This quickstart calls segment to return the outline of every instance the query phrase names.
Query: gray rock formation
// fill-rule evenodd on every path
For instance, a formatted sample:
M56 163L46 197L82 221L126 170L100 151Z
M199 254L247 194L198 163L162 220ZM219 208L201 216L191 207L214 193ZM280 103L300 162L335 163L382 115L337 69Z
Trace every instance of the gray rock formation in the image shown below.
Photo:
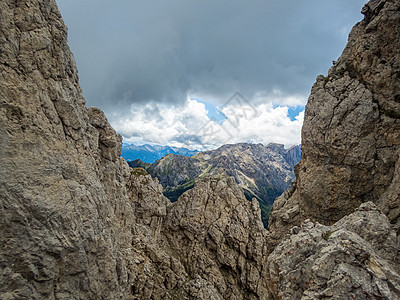
M121 157L121 139L110 126L102 112L95 108L86 109L79 85L75 64L66 39L66 29L54 1L46 0L15 1L8 0L0 2L0 93L1 97L0 122L0 205L0 299L222 299L262 299L266 289L265 270L261 268L267 252L266 233L261 224L258 202L249 203L231 179L206 179L173 206L162 194L162 186L141 170L131 170Z
M356 212L343 218L332 226L326 226L307 220L299 227L292 227L292 234L285 238L275 249L269 257L267 267L269 274L268 285L274 299L396 299L400 299L400 286L399 265L395 263L398 253L397 236L387 217L377 211L376 207L371 201L361 205Z
M362 91L358 104L342 117L343 133L352 128L342 146L332 142L334 127L324 133L330 142L325 148L328 156L315 152L322 144L303 131L305 142L302 162L297 170L298 183L277 200L274 211L274 231L268 232L262 226L258 201L248 202L233 178L202 178L174 204L162 195L162 186L142 169L131 169L121 157L121 139L110 126L102 112L95 108L86 109L79 85L75 64L66 41L66 30L54 0L2 0L0 7L0 299L263 299L324 298L395 299L400 297L398 223L399 192L398 119L396 115L396 96L398 85L378 79L386 73L362 68L376 64L374 48L377 38L381 43L381 55L392 71L398 64L398 31L392 29L400 14L399 1L371 1L364 11L366 18L354 30L341 61L331 70L326 86L327 92L342 91L339 83L349 80L348 93L333 111L332 123L339 127L336 114L346 102L352 92ZM307 110L305 127L311 130L310 123L318 127L336 96L320 103L315 93L319 91L325 98L320 79L314 87ZM385 145L372 154L375 164L368 169L370 160L362 145L369 149L369 134L354 122L364 120L377 121L372 129L377 145ZM312 195L310 188L315 187L315 193L322 192L318 182L331 192L329 201L344 201L341 206L328 202L317 217L315 209L321 206L318 194ZM360 202L370 198L377 204L365 203L355 212L328 226L316 222L332 223ZM356 198L361 187L344 176L352 170L354 178L366 183L365 198ZM365 59L352 70L346 56L354 55L355 62L366 53ZM334 164L342 148L359 150L345 154L342 164ZM363 178L364 167L373 172L373 184ZM288 228L308 216L317 221L304 221L301 227ZM323 182L318 176L327 179L326 170L338 177ZM315 103L323 107L321 117L317 117ZM345 64L347 69L342 74L336 67ZM330 216L328 212L336 205L338 210ZM399 79L398 72L393 71L395 84ZM360 169L352 169L360 158ZM377 86L368 86L375 77ZM314 174L314 178L305 177L304 173ZM347 117L355 113L358 117L354 119ZM371 48L364 49L368 40ZM343 183L338 178L343 173Z
M86 110L79 85L74 59L67 45L66 28L54 1L6 1L0 2L0 137L0 273L0 299L61 299L118 298L124 296L130 284L125 270L127 263L128 245L125 241L131 236L132 210L126 191L126 183L130 176L130 170L119 156L121 151L121 139L109 125L102 112L97 109Z
M267 243L268 239L268 233L264 228L260 218L260 209L257 201L250 202L246 200L241 189L232 178L224 179L206 178L197 181L195 187L182 195L168 210L168 219L166 223L165 235L169 241L170 247L176 251L191 277L196 278L200 277L206 279L224 299L268 299L266 275L265 262L269 251ZM206 297L198 299L209 299Z
M341 56L330 70L327 77L318 76L317 81L314 85L306 107L304 124L302 131L302 159L295 169L297 184L292 190L286 193L275 202L271 216L270 227L278 241L294 225L299 225L301 221L308 218L326 225L332 224L353 211L362 203L368 201L374 202L399 229L400 215L399 181L400 127L400 35L399 29L400 17L400 1L372 0L363 9L364 19L353 28L350 34L348 43Z

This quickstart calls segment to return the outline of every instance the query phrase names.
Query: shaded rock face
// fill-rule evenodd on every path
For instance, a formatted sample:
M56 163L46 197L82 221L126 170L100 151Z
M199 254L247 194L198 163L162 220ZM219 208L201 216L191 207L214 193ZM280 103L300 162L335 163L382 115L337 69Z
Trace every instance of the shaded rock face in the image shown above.
M400 42L400 1L371 1L363 8L364 20L358 23L351 31L348 43L342 55L330 70L327 77L319 76L313 87L306 107L304 124L302 131L302 159L295 169L297 180L296 187L284 194L275 202L271 216L270 226L278 240L293 226L308 218L326 225L332 224L353 211L363 202L372 201L389 216L391 222L399 226L400 206L398 177L399 161L400 127Z
M125 162L119 158L121 151L121 139L109 125L103 113L97 109L86 109L79 85L74 59L67 45L66 28L54 1L7 1L0 2L0 165L0 232L0 290L2 299L89 298L98 295L105 298L111 298L123 296L129 280L125 272L119 272L126 267L127 245L126 241L131 234L130 225L134 220L131 206L126 193L126 184L130 176L130 171ZM124 222L127 226L121 227Z
M182 200L173 205L162 194L162 187L148 175L130 169L121 157L121 138L111 127L102 112L96 108L86 109L79 85L74 59L67 45L67 32L54 0L37 0L21 1L5 0L0 2L0 198L0 299L225 299L263 299L266 286L264 278L266 272L260 267L266 256L266 232L262 227L257 200L250 204L231 179L214 180L207 178L191 191L191 199L184 195ZM204 219L204 211L211 211L210 219ZM184 222L183 214L191 221Z

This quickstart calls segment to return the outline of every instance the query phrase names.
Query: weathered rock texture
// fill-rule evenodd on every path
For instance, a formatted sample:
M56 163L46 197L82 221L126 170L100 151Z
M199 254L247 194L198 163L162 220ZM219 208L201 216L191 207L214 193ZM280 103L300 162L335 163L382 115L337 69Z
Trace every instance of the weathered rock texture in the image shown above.
M170 246L176 251L192 276L200 276L215 284L218 292L223 295L223 299L266 299L267 295L265 262L269 251L267 243L268 239L268 233L264 228L260 218L260 209L257 201L250 202L246 200L240 187L235 183L234 178L223 179L207 178L197 182L195 188L184 193L175 204L170 206L165 234L170 242Z
M120 157L121 139L108 124L103 113L97 109L86 110L79 85L74 59L67 45L66 28L54 1L7 1L0 1L0 201L0 291L2 299L61 299L118 298L125 295L129 281L126 270L129 242L131 238L132 210L125 188L131 172Z
M75 64L66 41L66 30L54 0L2 0L0 6L0 299L263 299L324 298L399 299L398 210L399 184L397 94L398 84L398 32L392 28L399 15L399 1L371 1L365 12L367 18L353 30L349 46L326 80L321 77L314 87L307 110L305 129L314 130L315 142L303 131L305 155L298 169L298 184L276 202L272 233L267 232L261 224L259 202L248 202L233 178L204 178L172 204L163 196L161 185L141 168L131 170L121 157L121 139L110 126L102 112L95 108L86 109L79 85ZM308 216L323 223L332 223L365 200L373 200L386 215L381 214L372 203L363 204L358 211L329 226L307 221L297 227L274 250L269 244L273 235L275 244L290 226ZM386 69L373 74L383 64L396 75L393 80L379 79ZM347 131L347 143L333 137ZM366 184L361 198L359 181ZM376 59L376 49L381 49L379 64ZM318 193L328 197L324 206L321 198ZM316 115L317 105L321 106L321 116ZM331 119L329 127L324 122L325 118ZM351 181L348 172L358 181ZM321 216L317 216L316 209L321 209ZM371 134L375 143L370 147ZM326 136L320 140L320 131ZM343 130L336 131L333 124Z
M67 45L66 27L53 0L37 0L21 1L5 0L0 2L0 274L0 299L7 299L233 299L246 299L265 298L266 283L265 279L266 271L261 267L268 251L257 202L249 203L239 188L229 179L214 180L208 179L201 183L180 201L172 205L162 194L162 187L153 179L139 170L131 170L121 156L121 139L110 126L102 112L95 108L86 109L79 85L74 59Z
M326 226L306 220L300 227L292 227L292 234L284 239L275 249L269 258L267 269L269 273L268 285L274 299L394 299L400 299L400 286L399 265L394 264L398 253L397 236L387 217L376 210L376 206L370 201L361 205L357 211L343 218L332 226Z
M362 202L373 201L399 229L400 203L399 192L400 114L400 0L372 0L361 10L366 17L351 30L348 43L342 55L330 70L327 77L318 76L308 101L302 133L302 159L295 169L298 184L275 201L271 215L270 227L277 241L294 225L299 225L301 221L308 218L326 225L330 225L354 211Z
M263 227L260 217L260 211L257 200L251 203L246 200L240 188L234 182L232 178L217 179L213 178L205 178L197 182L195 187L186 193L175 203L170 203L162 194L162 186L149 175L142 175L135 170L132 174L133 178L128 184L128 193L132 201L136 222L132 229L134 233L131 245L132 260L130 263L131 293L138 298L175 299L267 299L267 271L261 266L265 265L268 251L267 238L268 233Z

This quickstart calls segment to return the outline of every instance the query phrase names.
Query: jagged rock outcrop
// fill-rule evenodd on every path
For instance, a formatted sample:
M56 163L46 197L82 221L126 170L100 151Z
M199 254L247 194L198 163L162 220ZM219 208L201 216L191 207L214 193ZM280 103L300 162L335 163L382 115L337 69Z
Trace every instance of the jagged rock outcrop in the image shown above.
M132 174L133 178L128 184L128 193L132 201L136 223L132 229L134 232L131 250L134 254L130 267L131 271L132 294L139 299L149 298L162 299L268 299L266 281L267 271L261 266L265 265L268 249L268 233L263 227L260 217L260 209L257 201L249 202L232 178L217 179L208 177L197 181L193 189L183 194L177 202L171 204L168 199L162 196L162 188L154 178L134 170Z
M213 283L219 294L225 299L267 299L266 274L265 263L268 251L268 233L264 228L260 218L260 207L256 200L249 202L245 197L240 187L235 182L231 177L226 179L207 178L197 181L195 188L184 193L177 202L170 206L165 234L168 238L171 247L177 251L192 277L200 276Z
M371 201L361 205L356 212L343 218L332 226L326 226L307 220L299 227L293 227L290 235L281 242L269 256L267 268L269 273L268 285L274 299L395 299L400 299L400 286L399 265L395 263L398 253L397 236L387 217L377 211L376 207Z
M400 12L400 0L372 0L361 10L366 17L351 30L348 43L341 56L330 70L327 77L318 76L308 101L302 133L302 159L295 169L297 182L295 186L275 201L271 215L270 228L273 232L277 242L295 225L308 218L326 225L330 225L352 212L363 202L373 201L399 229L400 215L399 181L400 121Z

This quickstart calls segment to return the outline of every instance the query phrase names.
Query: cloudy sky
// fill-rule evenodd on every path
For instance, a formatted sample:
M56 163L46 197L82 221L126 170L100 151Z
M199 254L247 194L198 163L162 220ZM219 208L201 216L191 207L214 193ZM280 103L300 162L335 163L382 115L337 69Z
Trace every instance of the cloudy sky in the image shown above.
M202 149L214 148L224 143L249 142L260 143L279 142L288 146L300 143L300 131L304 114L303 110L316 75L326 74L333 61L337 59L346 44L348 34L352 26L363 18L360 12L365 0L287 0L283 1L273 0L196 0L143 1L131 0L56 0L69 30L69 43L76 59L81 83L88 106L96 106L103 109L114 128L123 136L125 141L138 144L151 143Z

